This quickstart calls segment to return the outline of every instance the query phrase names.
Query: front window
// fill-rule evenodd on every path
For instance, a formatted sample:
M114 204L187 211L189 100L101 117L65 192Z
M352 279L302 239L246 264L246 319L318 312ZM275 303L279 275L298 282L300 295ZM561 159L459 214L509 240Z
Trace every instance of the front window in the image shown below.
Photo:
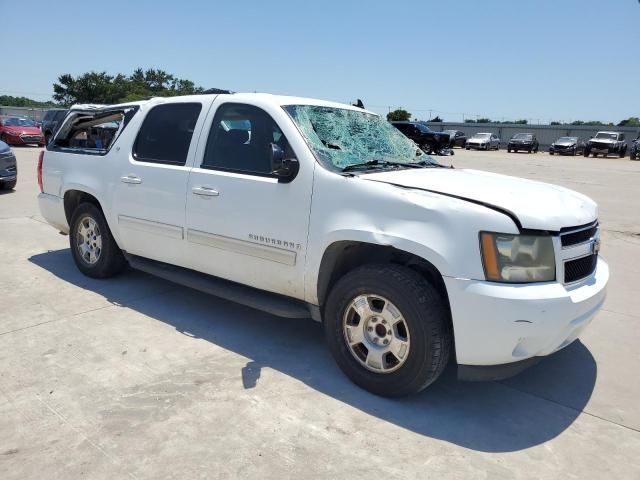
M9 117L2 119L3 126L20 127L35 127L36 125L34 121L28 118L14 117Z
M489 139L491 135L492 134L486 133L480 133L478 134L474 134L472 137L472 139L485 140Z
M613 133L598 132L595 137L597 139L606 139L617 140L617 134Z
M512 138L519 140L532 140L532 135L530 134L517 134Z
M560 143L566 143L573 142L577 142L577 137L560 137L557 142Z
M405 164L426 163L432 165L438 165L436 161L419 150L416 145L391 124L379 116L365 112L341 108L310 105L289 105L283 107L291 117L318 160L329 168L342 170L346 167L371 162L391 162Z

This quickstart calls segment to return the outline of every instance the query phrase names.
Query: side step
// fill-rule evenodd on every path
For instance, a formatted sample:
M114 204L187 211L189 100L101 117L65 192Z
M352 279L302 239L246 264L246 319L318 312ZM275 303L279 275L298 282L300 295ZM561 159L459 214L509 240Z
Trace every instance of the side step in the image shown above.
M126 258L132 268L136 269L184 286L259 310L264 311L273 315L288 318L311 318L311 306L304 302L281 295L275 294L192 270L141 257L125 253Z

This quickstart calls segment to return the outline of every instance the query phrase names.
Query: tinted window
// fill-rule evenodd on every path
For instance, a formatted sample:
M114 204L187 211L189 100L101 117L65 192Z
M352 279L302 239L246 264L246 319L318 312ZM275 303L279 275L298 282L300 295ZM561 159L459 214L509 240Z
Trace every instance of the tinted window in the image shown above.
M134 147L133 154L135 159L139 161L180 165L185 164L194 129L202 107L201 103L171 103L154 107L147 115L140 129Z
M263 175L271 175L271 144L277 145L285 151L285 157L294 157L293 153L285 137L273 119L264 111L254 106L238 104L223 104L218 109L215 115L208 139L202 166L204 168L216 169Z

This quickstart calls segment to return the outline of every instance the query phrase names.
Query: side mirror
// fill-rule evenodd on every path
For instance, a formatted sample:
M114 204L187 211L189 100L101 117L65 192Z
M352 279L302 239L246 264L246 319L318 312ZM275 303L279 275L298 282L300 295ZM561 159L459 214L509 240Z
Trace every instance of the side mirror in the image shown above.
M271 173L278 178L278 183L289 183L295 178L299 170L299 161L295 158L285 158L285 151L278 145L271 142L270 149Z

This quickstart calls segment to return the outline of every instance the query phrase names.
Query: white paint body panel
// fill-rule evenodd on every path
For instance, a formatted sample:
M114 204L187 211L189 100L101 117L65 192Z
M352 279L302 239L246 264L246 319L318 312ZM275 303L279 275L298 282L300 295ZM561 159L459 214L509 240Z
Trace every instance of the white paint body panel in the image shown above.
M322 101L260 94L233 94L155 99L139 103L139 111L105 157L46 151L43 169L45 193L40 195L41 215L63 232L66 224L62 199L68 190L81 190L98 198L119 247L129 252L218 276L318 305L318 276L325 251L335 242L354 241L394 247L430 261L443 276L450 300L458 362L474 365L493 365L549 354L574 339L603 304L609 273L605 262L600 260L595 273L570 287L557 282L523 285L498 284L485 282L478 237L481 230L518 234L519 228L508 215L474 202L483 202L512 212L526 229L555 231L597 220L597 207L589 198L561 187L472 170L410 169L344 177L322 167L281 105L304 104L356 108ZM200 168L210 126L217 107L224 102L252 104L267 111L281 128L300 162L300 173L291 183L282 184L270 178ZM136 162L131 155L132 145L145 115L155 104L180 101L201 102L203 107L194 132L186 165L181 167ZM195 195L192 190L204 187L216 191L216 195ZM121 177L132 175L143 180L138 184L122 183ZM558 241L554 242L558 264L563 261Z

